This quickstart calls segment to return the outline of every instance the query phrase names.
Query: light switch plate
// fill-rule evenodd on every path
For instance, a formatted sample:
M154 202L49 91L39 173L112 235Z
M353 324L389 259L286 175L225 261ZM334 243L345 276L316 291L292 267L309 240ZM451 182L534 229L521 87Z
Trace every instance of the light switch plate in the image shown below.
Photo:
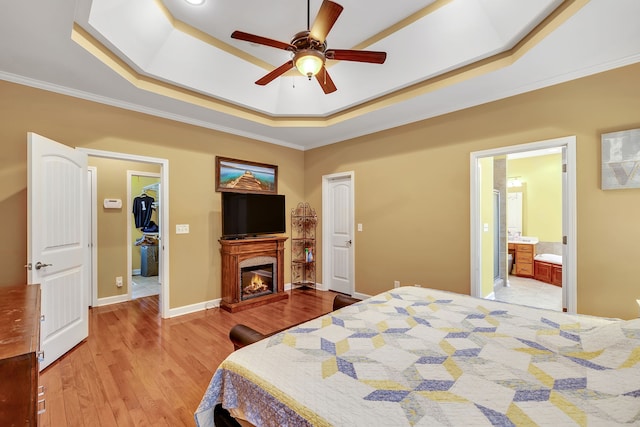
M189 224L177 224L176 227L176 234L188 234L189 232Z

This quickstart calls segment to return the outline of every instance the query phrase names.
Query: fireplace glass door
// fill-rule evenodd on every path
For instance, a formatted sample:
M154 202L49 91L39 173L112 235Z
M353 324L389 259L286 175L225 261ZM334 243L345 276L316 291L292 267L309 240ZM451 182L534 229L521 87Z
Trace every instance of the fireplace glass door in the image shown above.
M241 270L241 300L244 300L261 296L273 293L274 280L273 276L274 270L273 264L264 264L247 267L243 267Z

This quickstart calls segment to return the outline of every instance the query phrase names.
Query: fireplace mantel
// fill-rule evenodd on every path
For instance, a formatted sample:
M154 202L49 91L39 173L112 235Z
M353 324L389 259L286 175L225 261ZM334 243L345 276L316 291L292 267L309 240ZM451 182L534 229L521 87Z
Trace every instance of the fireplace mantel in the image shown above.
M288 298L288 294L284 292L284 243L288 237L263 237L234 240L219 240L221 247L222 269L222 296L220 306L224 309L233 313L241 310ZM270 294L246 300L241 300L241 295L239 279L240 265L243 261L258 257L272 257L276 259L276 268L274 292Z

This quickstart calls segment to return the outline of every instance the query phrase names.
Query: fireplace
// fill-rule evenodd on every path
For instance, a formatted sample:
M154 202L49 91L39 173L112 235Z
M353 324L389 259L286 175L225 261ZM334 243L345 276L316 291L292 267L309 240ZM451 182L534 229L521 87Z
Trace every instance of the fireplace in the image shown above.
M288 293L284 292L284 242L288 239L285 237L266 237L235 240L220 240L221 247L222 267L221 271L222 287L220 306L227 311L234 312L264 304L288 298Z
M245 267L241 267L240 272L240 296L241 301L248 299L259 297L273 293L274 275L274 263L263 264Z

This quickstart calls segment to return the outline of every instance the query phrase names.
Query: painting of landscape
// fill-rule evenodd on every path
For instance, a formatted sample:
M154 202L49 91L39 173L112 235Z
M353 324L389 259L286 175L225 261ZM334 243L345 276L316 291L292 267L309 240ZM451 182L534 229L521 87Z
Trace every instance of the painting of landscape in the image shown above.
M250 192L254 193L277 194L277 166L245 161L225 158L217 157L216 168L216 191Z

